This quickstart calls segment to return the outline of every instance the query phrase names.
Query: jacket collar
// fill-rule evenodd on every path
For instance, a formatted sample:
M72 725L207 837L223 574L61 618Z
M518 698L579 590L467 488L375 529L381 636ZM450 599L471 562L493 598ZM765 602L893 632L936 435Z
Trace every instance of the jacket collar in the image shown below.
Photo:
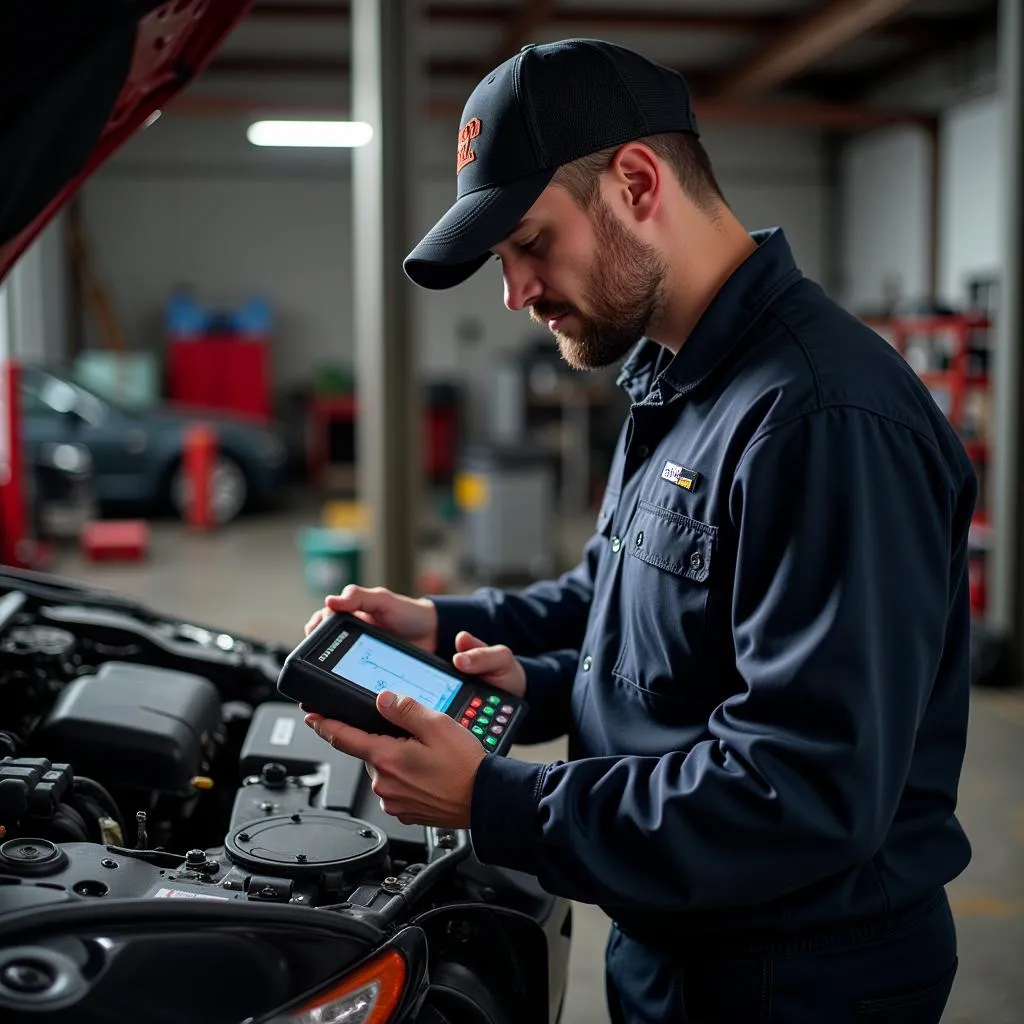
M665 396L660 382L665 381L679 395L692 390L733 354L742 338L775 297L802 277L783 232L779 227L751 233L758 247L728 279L712 300L678 353L673 358L667 349L648 338L641 339L623 366L617 381L633 401L660 404L676 396Z

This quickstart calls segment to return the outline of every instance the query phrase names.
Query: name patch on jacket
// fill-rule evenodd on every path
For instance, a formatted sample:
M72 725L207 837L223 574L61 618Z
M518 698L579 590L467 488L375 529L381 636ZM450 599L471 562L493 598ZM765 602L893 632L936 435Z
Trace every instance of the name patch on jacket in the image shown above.
M666 461L661 475L663 479L689 491L696 491L700 478L700 474L692 470L670 461Z

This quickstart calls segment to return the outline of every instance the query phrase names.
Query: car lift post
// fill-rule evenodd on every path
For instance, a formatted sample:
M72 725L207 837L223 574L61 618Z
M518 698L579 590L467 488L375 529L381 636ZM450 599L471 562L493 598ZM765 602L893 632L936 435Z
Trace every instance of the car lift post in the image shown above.
M0 283L0 563L21 568L30 567L32 545L27 528L27 513L23 483L23 468L19 409L18 368L11 350L9 297L5 286Z

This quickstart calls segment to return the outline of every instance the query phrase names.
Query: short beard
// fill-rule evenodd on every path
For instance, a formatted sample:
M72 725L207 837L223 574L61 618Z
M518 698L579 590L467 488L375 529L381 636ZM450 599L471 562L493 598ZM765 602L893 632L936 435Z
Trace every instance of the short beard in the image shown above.
M583 294L590 315L585 316L574 308L541 303L533 307L530 315L542 324L564 312L572 312L580 322L578 332L571 334L559 329L556 334L561 355L572 368L583 370L604 368L622 360L645 334L649 325L662 309L666 263L654 248L637 240L617 221L601 198L594 205L591 216L596 238L596 257Z

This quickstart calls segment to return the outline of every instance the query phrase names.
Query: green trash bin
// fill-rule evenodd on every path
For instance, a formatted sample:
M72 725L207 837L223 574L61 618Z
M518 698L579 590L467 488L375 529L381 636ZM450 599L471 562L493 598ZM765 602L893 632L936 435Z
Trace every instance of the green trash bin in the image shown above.
M300 531L299 544L303 559L305 585L310 591L320 597L328 593L339 593L346 585L360 583L363 541L359 535L349 531L319 527L307 527Z

